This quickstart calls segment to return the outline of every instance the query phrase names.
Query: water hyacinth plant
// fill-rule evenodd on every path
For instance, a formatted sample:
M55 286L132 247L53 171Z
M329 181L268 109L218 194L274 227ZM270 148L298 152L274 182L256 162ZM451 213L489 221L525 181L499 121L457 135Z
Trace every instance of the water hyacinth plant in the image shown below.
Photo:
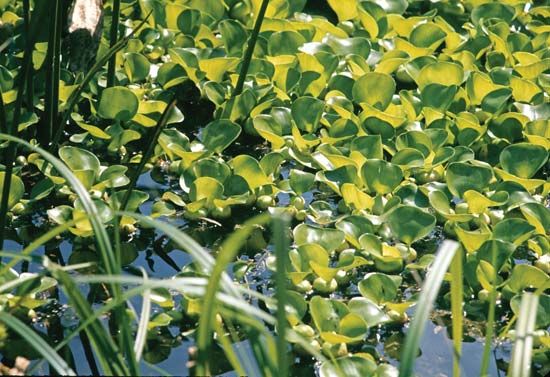
M352 376L474 375L547 376L550 372L550 28L550 7L545 2L526 0L388 0L0 0L0 373L37 374L151 375Z

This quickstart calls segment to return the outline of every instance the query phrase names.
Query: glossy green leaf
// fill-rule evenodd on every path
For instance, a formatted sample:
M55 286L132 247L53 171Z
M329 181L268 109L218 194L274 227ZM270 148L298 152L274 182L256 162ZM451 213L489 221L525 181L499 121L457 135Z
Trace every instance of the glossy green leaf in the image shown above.
M537 145L526 143L517 143L507 147L500 153L500 164L505 171L518 177L528 179L533 177L541 167L545 164L548 159L548 151L544 147Z
M370 273L366 275L365 279L361 280L358 285L359 290L362 296L378 304L381 304L393 301L397 295L398 289L398 285L395 280L386 274L378 273Z
M460 162L449 164L445 178L450 191L457 197L462 197L466 191L471 190L482 191L489 183L493 177L492 170L488 167Z
M298 128L309 133L316 131L319 127L324 108L324 102L316 98L304 96L306 97L301 97L292 103L291 110L292 116L295 121Z
M23 181L17 175L12 175L10 188L8 194L8 200L7 202L8 210L14 207L23 197L25 193L25 189ZM4 172L0 172L0 196L1 198L6 173Z
M341 245L345 238L345 232L335 229L315 227L307 224L300 224L293 230L294 240L297 245L302 245L308 243L317 243L330 252L334 250Z
M149 76L150 68L150 62L146 57L141 54L132 52L125 54L124 59L124 66L126 74L131 82L137 82L145 80Z
M357 79L353 87L353 98L356 102L369 104L381 110L383 110L387 108L394 94L396 88L396 84L392 77L386 74L373 72L369 72Z
M217 120L208 124L204 129L202 135L204 145L206 146L208 150L216 153L220 153L230 145L234 141L237 139L241 132L241 127L238 125L228 120Z
M391 192L400 184L403 179L403 173L400 167L391 163L382 160L372 159L365 162L361 170L365 184L373 191L379 194L386 194Z
M269 54L273 56L282 55L290 55L295 54L302 45L307 41L299 32L288 30L273 33L270 37L268 43L268 50Z
M409 206L398 206L385 215L388 223L394 235L399 239L409 245L428 235L434 228L436 221L434 216L415 207Z
M137 96L129 89L119 86L105 89L102 93L100 102L99 104L98 113L102 118L111 119L122 121L128 121L136 115L138 109L139 103Z
M314 183L315 176L313 174L295 169L291 169L289 175L289 182L290 186L296 194L300 195L310 190Z

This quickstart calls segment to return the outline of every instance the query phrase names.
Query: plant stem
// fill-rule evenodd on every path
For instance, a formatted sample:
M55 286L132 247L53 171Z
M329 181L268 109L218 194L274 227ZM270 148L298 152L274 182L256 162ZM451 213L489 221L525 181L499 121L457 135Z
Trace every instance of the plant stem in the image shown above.
M42 145L47 145L51 139L57 124L59 100L59 91L60 59L61 17L61 0L55 0L53 16L50 21L50 25L48 47L46 62L47 68L47 74L45 102L45 129L39 130L40 140Z
M110 48L113 48L116 44L118 40L119 27L120 13L120 0L113 0L112 15L111 21L110 36ZM116 54L113 54L109 60L107 76L107 87L113 86L115 82L116 64Z
M24 29L26 37L29 38L30 34L30 0L23 0L24 24ZM26 105L29 110L34 107L34 91L32 75L31 74L27 81L26 96L27 97L26 101Z
M6 130L7 126L7 121L4 102L3 97L2 89L0 86L0 133L4 133L8 130Z
M265 15L269 1L270 0L263 0L258 14L255 23L254 28L250 37L241 68L238 81L236 85L235 89L233 93L233 97L241 94L253 54L257 40Z
M124 211L128 204L131 194L146 163L151 157L161 132L168 120L170 112L177 103L175 97L167 106L162 115L150 138L147 138L150 142L141 160L139 165L132 176L131 180L120 205L119 210ZM132 339L125 312L125 306L118 306L115 310L115 317L122 326L122 331L120 332L119 341L121 349L125 350L126 358L130 365L130 369L133 375L138 374L138 367L135 353L132 346ZM121 262L122 256L120 233L120 223L121 217L116 215L114 219L114 225L115 255L117 264L120 272L122 268ZM123 293L119 291L117 297ZM121 289L118 284L116 289Z
M255 22L253 30L248 41L247 49L243 58L238 80L234 90L222 113L221 118L228 118L231 114L235 97L241 94L243 90L245 81L253 55L257 40L269 2L269 0L263 0Z
M135 170L121 203L120 207L120 211L125 211L133 190L146 163L151 158L158 139L164 127L168 121L170 113L176 104L178 99L173 98L167 106L157 124L157 125L148 139L149 143L147 148L136 170Z

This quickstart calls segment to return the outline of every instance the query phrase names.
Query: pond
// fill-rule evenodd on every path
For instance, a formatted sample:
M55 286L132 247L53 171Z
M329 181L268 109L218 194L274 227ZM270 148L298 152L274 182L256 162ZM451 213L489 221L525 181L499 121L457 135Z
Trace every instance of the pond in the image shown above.
M545 376L550 374L550 78L549 12L547 5L528 1L306 0L172 0L54 1L0 0L0 374L10 367L31 362L20 371L30 374L332 376Z

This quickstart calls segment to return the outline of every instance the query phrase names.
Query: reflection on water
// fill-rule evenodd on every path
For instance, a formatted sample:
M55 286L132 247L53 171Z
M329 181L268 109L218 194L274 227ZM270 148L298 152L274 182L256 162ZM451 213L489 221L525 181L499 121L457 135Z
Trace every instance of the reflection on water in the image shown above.
M161 327L149 334L141 368L144 375L189 375L189 350L194 344L192 338L185 335L189 328L185 321L176 321L176 326ZM178 249L163 235L153 230L141 229L130 242L136 250L136 258L125 269L125 273L141 275L140 268L144 269L151 278L170 278L191 262L190 255ZM421 376L450 376L452 369L452 344L445 327L431 322L427 325L421 344L421 353L416 362L416 372ZM57 339L62 339L78 326L78 320L67 304L67 298L61 293L56 293L55 303L47 307L59 308L48 313L40 313L35 328L52 339L51 325L57 320ZM183 217L177 215L161 220L170 222L182 229L207 249L213 249L233 226L220 227L214 224L187 224ZM380 357L393 364L398 366L398 357L406 329L379 330L366 341L379 352ZM243 256L243 260L249 260L254 267L248 274L250 287L267 293L271 284L270 274L263 264L268 252ZM88 375L96 373L86 342L76 336L70 343L71 363L79 375ZM143 214L150 214L154 200L159 198L161 193L170 187L177 190L177 182L166 181L159 183L148 173L141 176L136 189L149 193L150 199L139 208ZM478 376L484 341L472 338L473 342L463 342L462 372L464 376ZM219 348L212 351L212 372L217 375L236 376ZM67 263L75 252L79 252L80 246L65 240L57 244L59 262ZM299 376L313 375L318 372L312 359L302 360L291 369L292 375ZM506 344L495 348L494 358L490 362L490 374L498 377L497 359L509 360L510 346ZM254 360L248 341L242 341L234 344L235 351L245 359ZM39 264L19 263L15 269L19 271L39 272L42 268ZM47 364L34 362L34 374L46 375L51 372ZM7 250L20 251L23 246L12 240L6 240ZM139 312L142 303L140 296L131 300L131 305ZM317 198L317 192L308 192L303 195L308 203ZM257 365L250 363L249 375L261 375ZM288 195L282 193L279 198L281 206L289 202ZM427 240L422 250L435 249L438 245L429 245ZM86 296L89 292L89 286L81 285L82 293ZM178 304L179 298L175 296L176 310L183 311ZM43 246L36 253L42 255L45 251ZM432 237L433 244L441 240ZM102 318L106 327L108 318ZM99 303L94 305L95 309L101 307ZM241 215L250 217L249 213Z

